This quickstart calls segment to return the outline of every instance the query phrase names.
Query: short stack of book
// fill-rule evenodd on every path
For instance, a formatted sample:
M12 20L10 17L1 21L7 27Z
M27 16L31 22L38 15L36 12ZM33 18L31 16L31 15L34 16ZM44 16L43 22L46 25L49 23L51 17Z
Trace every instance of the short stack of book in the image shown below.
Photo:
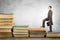
M45 36L45 32L46 32L45 28L30 28L29 30L30 34L29 32L30 36L31 37L44 37Z
M13 29L14 38L17 38L28 37L28 26L14 26Z
M0 38L12 38L11 28L0 28Z
M48 32L47 35L47 37L53 38L57 37L55 38L59 38L60 36L60 32Z
M11 31L13 24L13 14L7 14L1 13L0 16L0 38L12 38L12 31Z

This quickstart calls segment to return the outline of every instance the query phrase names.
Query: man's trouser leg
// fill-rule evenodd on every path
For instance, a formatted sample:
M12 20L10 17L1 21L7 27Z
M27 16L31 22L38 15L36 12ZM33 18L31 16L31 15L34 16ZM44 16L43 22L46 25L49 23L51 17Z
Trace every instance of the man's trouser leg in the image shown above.
M43 20L42 27L45 27L45 20Z
M50 25L50 32L52 32L52 25Z
M42 27L45 27L45 21L48 21L48 18L46 18L43 20Z

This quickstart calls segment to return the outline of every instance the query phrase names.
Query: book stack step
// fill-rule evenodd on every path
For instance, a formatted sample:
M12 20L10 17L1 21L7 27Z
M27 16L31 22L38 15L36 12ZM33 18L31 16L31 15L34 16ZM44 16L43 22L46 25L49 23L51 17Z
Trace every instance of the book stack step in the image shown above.
M13 24L13 14L9 13L10 14L4 13L0 13L0 38L12 38L12 31L11 31Z
M0 14L0 26L12 26L13 24L13 14L2 14L4 13Z
M17 38L28 37L28 26L14 26L13 29L14 38Z
M60 37L60 32L48 32L47 35L47 37L49 37L53 38L58 37L56 38Z
M11 28L0 28L0 38L12 38Z
M45 28L30 28L29 30L30 34L29 32L30 36L31 37L44 37L46 32Z

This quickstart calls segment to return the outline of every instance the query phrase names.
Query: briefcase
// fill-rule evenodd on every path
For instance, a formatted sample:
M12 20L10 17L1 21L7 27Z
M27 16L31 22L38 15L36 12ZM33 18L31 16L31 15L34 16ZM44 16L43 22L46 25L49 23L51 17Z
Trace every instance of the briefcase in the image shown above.
M47 26L50 26L50 22L47 22Z

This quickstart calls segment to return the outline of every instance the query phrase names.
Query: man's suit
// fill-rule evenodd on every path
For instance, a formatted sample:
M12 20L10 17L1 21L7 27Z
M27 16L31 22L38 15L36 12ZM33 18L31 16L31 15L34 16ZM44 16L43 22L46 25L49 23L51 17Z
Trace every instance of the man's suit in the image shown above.
M52 31L52 26L50 25L53 25L52 16L52 10L49 10L48 13L48 17L43 20L42 27L45 27L45 21L48 21L48 23L50 27L50 31Z

